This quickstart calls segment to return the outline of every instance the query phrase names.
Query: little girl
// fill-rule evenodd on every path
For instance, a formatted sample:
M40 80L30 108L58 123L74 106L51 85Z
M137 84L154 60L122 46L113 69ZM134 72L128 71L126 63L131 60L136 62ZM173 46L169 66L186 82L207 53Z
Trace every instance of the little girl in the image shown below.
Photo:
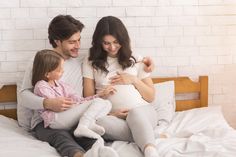
M57 113L49 110L43 110L39 111L40 114L44 122L44 127L49 127L55 129L70 129L78 123L77 127L74 131L74 135L77 137L86 137L98 139L102 135L105 133L105 129L95 123L96 119L103 116L107 115L111 109L111 103L107 100L99 98L103 94L101 93L91 96L84 98L80 96L68 85L59 80L64 72L63 68L64 60L63 56L56 52L51 50L42 50L36 53L34 60L32 74L32 84L34 87L34 93L39 96L46 98L50 98L63 97L68 98L76 103L69 109L65 111Z

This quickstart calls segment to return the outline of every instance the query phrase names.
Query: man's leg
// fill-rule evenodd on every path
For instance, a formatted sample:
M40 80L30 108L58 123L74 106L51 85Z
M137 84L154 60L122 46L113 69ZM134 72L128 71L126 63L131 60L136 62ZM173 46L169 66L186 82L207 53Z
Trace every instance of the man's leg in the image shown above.
M101 142L99 141L94 144L95 140L97 139L81 138L74 139L70 131L52 129L44 128L43 123L40 123L35 127L36 137L41 140L47 142L57 150L62 157L118 157L118 155L114 149L109 147L104 146L103 141ZM85 150L87 151L85 154Z
M84 154L85 150L77 143L69 131L63 130L52 129L48 128L44 128L43 122L41 122L34 128L35 134L36 132L36 138L37 138L42 141L46 141L47 142L56 149L61 156L75 157L75 154L79 154L81 151L81 154ZM86 146L88 147L93 145L95 141L91 139L87 139L86 142Z
M79 144L85 151L88 151L93 145L97 140L98 139L94 139L86 137L81 137L77 138L79 137L74 137L73 132L72 133L72 137L73 135L74 139L78 145Z

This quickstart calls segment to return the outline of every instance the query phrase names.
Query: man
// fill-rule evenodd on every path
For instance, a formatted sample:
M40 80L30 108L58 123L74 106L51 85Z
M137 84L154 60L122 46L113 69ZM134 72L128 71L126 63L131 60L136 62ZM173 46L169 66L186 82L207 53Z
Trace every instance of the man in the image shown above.
M71 100L63 97L58 98L46 99L37 96L32 93L31 76L32 66L32 62L29 67L26 71L22 84L19 95L17 108L18 120L20 125L27 129L35 132L35 136L40 140L48 142L52 146L56 149L61 156L66 157L107 157L111 156L114 157L118 157L118 155L113 149L109 147L105 147L101 141L96 141L96 139L82 138L77 138L73 136L73 130L68 131L66 130L60 130L45 128L44 127L42 119L39 115L38 110L42 109L46 109L58 112L64 111L70 108L73 103ZM81 38L80 34L84 26L81 22L75 19L69 15L58 15L50 22L48 30L48 35L49 41L52 46L54 51L61 54L65 59L64 69L64 73L61 79L66 82L70 83L75 90L82 95L82 80L81 67L82 59L79 55L80 42ZM147 59L145 64L149 65L148 68L151 68L153 65L149 59Z

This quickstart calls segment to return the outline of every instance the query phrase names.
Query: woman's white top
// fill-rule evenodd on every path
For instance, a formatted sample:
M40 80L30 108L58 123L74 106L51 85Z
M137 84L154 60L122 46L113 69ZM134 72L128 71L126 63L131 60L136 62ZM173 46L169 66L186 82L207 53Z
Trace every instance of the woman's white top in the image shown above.
M144 64L141 62L139 62L130 67L123 70L121 66L119 64L117 58L107 57L108 66L106 67L109 72L106 74L107 73L100 71L102 70L97 70L92 67L90 61L88 61L88 57L86 57L83 63L82 74L83 72L83 77L87 78L92 79L95 81L95 86L96 92L97 92L106 86L110 84L109 78L117 74L117 72L123 72L136 76L141 80L150 76L150 73L146 73L144 70ZM115 85L114 88L118 91L114 94L108 97L108 100L110 100L112 104L112 111L119 109L129 109L140 106L148 104L142 97L139 92L135 87L135 86L131 84L126 84L128 85Z

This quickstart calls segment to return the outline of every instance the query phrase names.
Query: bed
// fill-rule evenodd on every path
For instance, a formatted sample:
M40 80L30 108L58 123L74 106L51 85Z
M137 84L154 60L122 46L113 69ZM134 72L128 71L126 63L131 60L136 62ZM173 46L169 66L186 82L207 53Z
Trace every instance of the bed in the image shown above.
M217 156L232 157L236 155L236 131L228 125L223 116L220 107L208 107L208 76L200 76L198 81L192 81L187 77L157 78L153 78L153 80L157 85L171 81L174 82L174 95L179 98L175 102L175 111L171 122L166 129L165 127L165 132L169 133L171 136L165 139L156 139L158 151L161 157L203 157L201 156L210 157ZM29 157L33 156L42 157L57 157L59 156L55 150L46 143L36 139L29 133L18 126L16 113L16 109L12 108L12 104L16 104L16 85L5 85L0 90L0 102L1 106L0 111L0 156L8 156ZM121 141L116 141L110 144L119 154L122 157L143 157L137 146L133 143ZM193 96L189 96L185 97L186 94L193 93Z

